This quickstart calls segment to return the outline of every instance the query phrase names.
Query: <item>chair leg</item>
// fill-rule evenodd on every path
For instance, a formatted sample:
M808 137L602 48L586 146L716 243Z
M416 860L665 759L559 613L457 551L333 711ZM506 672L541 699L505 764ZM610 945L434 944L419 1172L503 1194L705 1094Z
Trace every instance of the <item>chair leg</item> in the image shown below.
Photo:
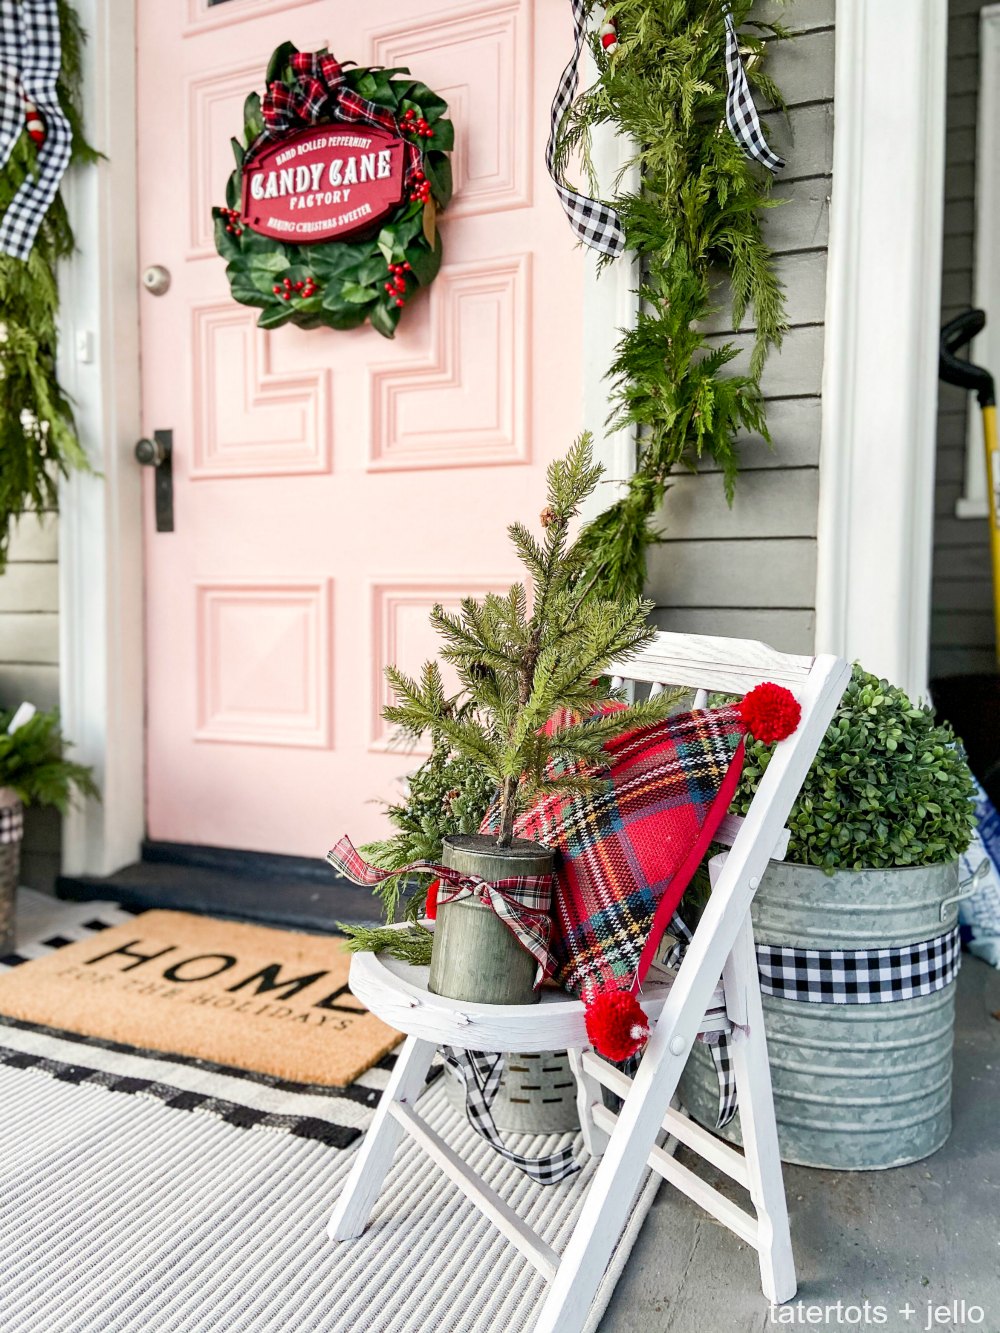
M775 1116L760 988L751 923L748 914L729 960L726 975L726 990L735 982L744 999L749 1035L733 1033L732 1055L751 1196L758 1216L758 1250L763 1293L773 1305L791 1301L797 1286Z
M666 1049L670 1029L658 1026L650 1041L596 1172L571 1238L563 1254L536 1323L533 1333L579 1333L610 1261L645 1172L649 1154L657 1140L663 1116L672 1099L689 1052L675 1056Z
M603 1104L603 1094L601 1084L584 1068L581 1050L568 1050L568 1056L570 1065L576 1080L577 1090L576 1102L585 1146L590 1156L596 1158L603 1156L609 1141L609 1135L595 1124L591 1109L594 1104Z
M332 1241L356 1238L363 1232L403 1133L403 1126L388 1113L391 1103L414 1102L422 1090L436 1048L434 1043L408 1036L400 1052L393 1071L329 1222L328 1235Z

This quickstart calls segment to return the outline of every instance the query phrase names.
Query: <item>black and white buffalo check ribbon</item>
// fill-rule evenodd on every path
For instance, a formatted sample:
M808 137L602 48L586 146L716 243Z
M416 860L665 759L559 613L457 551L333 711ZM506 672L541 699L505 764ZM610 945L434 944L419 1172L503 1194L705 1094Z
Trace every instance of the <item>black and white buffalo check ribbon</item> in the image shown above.
M746 155L755 159L774 173L784 167L784 160L770 149L764 136L740 52L737 34L729 7L725 8L727 88L726 109L726 121L732 135Z
M560 1182L580 1169L571 1145L546 1156L531 1159L505 1146L494 1121L491 1108L500 1085L504 1064L504 1055L497 1053L475 1052L443 1045L440 1054L464 1084L466 1114L471 1127L502 1157L513 1164L539 1185L550 1185Z
M584 0L571 0L574 23L574 52L560 78L551 108L550 133L545 152L546 166L573 231L588 246L610 257L618 257L625 249L625 236L618 214L612 207L584 195L569 185L562 170L557 164L557 152L563 120L574 100L578 84L578 66L584 42L587 5Z
M8 805L0 805L0 845L16 843L23 838L23 807L19 801Z
M869 1005L914 999L940 991L956 979L962 958L959 926L944 934L924 942L891 948L868 950L810 950L758 944L756 948L762 994L799 1002L845 1005ZM711 1048L720 1086L720 1104L717 1128L722 1128L738 1110L735 1083L727 1041L724 1035Z
M31 101L45 119L46 134L43 146L38 151L36 176L24 180L0 221L0 252L27 261L43 220L54 199L71 154L72 132L58 101L57 83L61 58L60 30L56 0L0 0L0 169L6 164L25 123L25 98Z

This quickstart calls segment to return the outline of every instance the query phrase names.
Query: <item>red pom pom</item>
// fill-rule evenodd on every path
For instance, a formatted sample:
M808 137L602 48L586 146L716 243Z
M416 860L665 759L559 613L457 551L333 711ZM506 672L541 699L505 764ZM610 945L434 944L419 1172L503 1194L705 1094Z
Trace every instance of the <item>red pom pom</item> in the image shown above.
M424 914L426 919L432 920L436 920L438 897L441 881L438 878L429 884L427 891Z
M759 741L768 744L783 740L795 731L801 719L801 706L789 689L766 681L748 693L739 706L741 717L749 732Z
M585 1015L587 1034L594 1049L609 1060L620 1062L632 1056L644 1045L650 1034L648 1020L632 991L611 990L598 993L587 1005Z

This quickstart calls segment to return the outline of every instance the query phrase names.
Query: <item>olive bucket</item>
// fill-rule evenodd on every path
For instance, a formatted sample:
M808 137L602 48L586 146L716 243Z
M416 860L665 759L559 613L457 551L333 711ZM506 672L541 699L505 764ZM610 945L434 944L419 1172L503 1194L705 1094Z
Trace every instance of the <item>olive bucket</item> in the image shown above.
M489 904L472 895L446 902L447 888L443 884L437 907L428 988L436 994L470 1002L496 1004L531 1004L540 998L533 986L538 963ZM444 839L442 858L444 865L463 874L473 875L489 883L515 877L552 875L554 851L529 840L515 839L510 846L499 846L492 838L482 835L454 836Z
M14 951L15 937L15 908L20 866L20 856L23 827L23 807L15 792L8 788L0 788L0 956L5 956Z
M845 1170L881 1169L921 1160L941 1148L949 1137L956 981L932 993L914 998L862 1004L818 1002L762 996L781 1157L795 1164ZM762 880L751 908L756 943L824 951L896 948L933 940L954 929L957 920L958 864L954 862L931 866L825 873L819 868L772 862ZM718 1079L708 1048L696 1042L680 1085L680 1096L693 1118L714 1131L719 1103ZM738 1115L718 1133L731 1141L741 1143Z

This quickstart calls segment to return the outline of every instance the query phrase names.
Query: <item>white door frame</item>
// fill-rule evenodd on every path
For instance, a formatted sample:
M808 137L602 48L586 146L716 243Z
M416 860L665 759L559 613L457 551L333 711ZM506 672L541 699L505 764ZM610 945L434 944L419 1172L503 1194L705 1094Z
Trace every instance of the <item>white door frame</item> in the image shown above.
M68 174L65 194L79 250L63 268L60 374L74 402L80 435L96 470L95 475L74 474L61 487L60 546L60 699L65 732L75 743L75 757L94 766L104 799L73 810L63 822L63 873L105 875L138 858L145 829L145 761L142 502L140 471L132 452L141 432L138 311L140 258L137 243L135 0L75 0L87 40L83 75L85 114L90 139L106 154L105 162ZM584 420L595 435L595 451L614 482L628 477L635 463L630 433L606 431L607 385L604 376L622 329L634 318L637 278L634 264L624 259L599 272L588 258L584 299ZM627 150L604 131L595 141L595 157L607 181L614 181ZM607 505L620 493L620 485L605 488L600 498Z
M80 435L96 474L73 474L61 487L59 532L60 636L60 695L64 732L77 744L73 756L93 765L104 798L73 809L63 822L63 868L66 873L106 874L137 858L144 829L144 713L141 496L140 471L132 452L140 430L136 193L135 10L126 0L74 0L88 39L84 46L83 89L85 118L90 140L107 155L99 165L69 172L63 186L79 250L60 272L62 301L60 375L73 401Z
M836 11L835 127L820 472L816 650L859 659L868 669L904 687L914 697L925 696L927 685L942 238L947 32L947 0L838 0Z

